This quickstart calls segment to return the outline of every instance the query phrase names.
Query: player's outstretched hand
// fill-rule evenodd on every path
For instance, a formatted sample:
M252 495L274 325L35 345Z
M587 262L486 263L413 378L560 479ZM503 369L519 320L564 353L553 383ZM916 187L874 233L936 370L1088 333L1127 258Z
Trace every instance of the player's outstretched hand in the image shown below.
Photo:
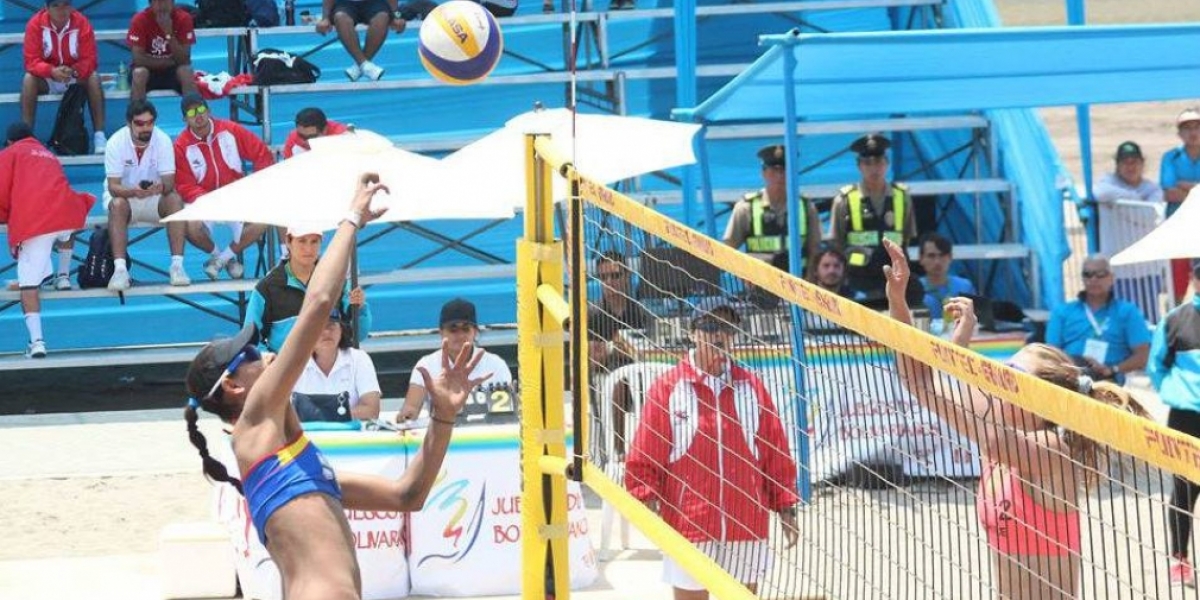
M376 209L371 207L372 200L377 192L391 193L388 187L380 181L378 174L374 173L364 173L360 178L359 185L351 205L351 210L361 215L361 224L363 225L380 217L387 211L387 207Z
M466 343L455 358L451 360L448 341L443 339L442 350L442 372L435 378L423 367L418 367L425 388L431 397L431 417L446 421L454 421L463 408L471 391L490 378L492 374L488 373L480 377L471 378L471 374L482 358L483 352L476 353L474 343Z

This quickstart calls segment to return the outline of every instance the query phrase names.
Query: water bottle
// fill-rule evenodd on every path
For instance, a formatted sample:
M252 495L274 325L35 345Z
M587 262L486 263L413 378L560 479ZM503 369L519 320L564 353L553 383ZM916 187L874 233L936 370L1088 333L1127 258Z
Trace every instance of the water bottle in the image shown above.
M117 73L116 89L119 91L128 91L129 87L129 73L125 61L120 61Z
M295 0L285 0L284 4L285 22L287 26L295 26Z

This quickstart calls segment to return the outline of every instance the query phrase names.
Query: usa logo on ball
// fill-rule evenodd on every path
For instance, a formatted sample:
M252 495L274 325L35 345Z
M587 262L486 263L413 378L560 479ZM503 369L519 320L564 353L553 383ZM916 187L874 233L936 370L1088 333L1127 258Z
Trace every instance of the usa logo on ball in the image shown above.
M461 85L476 83L486 78L499 61L503 50L503 38L498 24L494 16L479 4L468 0L453 0L436 7L424 20L420 30L419 55L422 63L428 72L436 78L447 83Z

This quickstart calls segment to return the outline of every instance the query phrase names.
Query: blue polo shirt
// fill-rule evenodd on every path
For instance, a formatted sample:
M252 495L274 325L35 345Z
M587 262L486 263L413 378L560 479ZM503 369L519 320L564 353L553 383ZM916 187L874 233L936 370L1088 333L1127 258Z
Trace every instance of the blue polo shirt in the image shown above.
M928 282L928 278L924 276L920 277L920 282L925 292L924 303L930 312L930 318L937 319L943 318L943 304L946 299L963 295L976 293L971 281L965 278L949 275L946 284L941 286L933 286Z
M1083 356L1086 340L1098 337L1109 344L1104 363L1110 366L1122 362L1132 354L1133 348L1151 342L1151 333L1139 308L1133 303L1113 298L1108 303L1092 314L1101 332L1097 337L1095 329L1087 315L1087 307L1083 300L1075 300L1061 305L1053 311L1047 325L1046 343L1059 348L1072 357Z
M1180 181L1200 181L1200 159L1192 160L1187 154L1182 145L1166 152L1162 157L1159 183L1164 191L1173 187ZM1183 203L1168 203L1166 209L1167 217L1171 216Z

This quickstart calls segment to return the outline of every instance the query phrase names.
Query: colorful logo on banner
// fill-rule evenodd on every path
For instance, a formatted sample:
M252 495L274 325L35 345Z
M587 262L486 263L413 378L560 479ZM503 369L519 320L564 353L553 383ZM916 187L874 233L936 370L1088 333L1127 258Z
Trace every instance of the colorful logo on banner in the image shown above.
M476 543L482 528L486 495L486 480L482 485L473 507L471 499L464 495L470 483L468 479L459 479L443 485L438 485L447 479L448 472L444 472L435 484L436 488L426 504L441 513L449 513L449 518L442 530L442 538L452 541L452 551L445 554L433 554L423 557L416 566L420 567L430 560L442 560L452 563L460 562L469 553Z

